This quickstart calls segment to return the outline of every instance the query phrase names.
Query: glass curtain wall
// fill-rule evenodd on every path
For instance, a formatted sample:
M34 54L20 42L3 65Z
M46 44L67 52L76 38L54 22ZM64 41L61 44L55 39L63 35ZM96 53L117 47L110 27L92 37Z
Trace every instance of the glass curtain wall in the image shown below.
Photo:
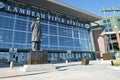
M41 49L44 50L65 50L82 51L91 51L90 44L89 35L89 31L88 29L71 26L53 22L43 20L41 21L42 33L42 42ZM9 48L26 49L31 49L31 35L30 26L33 21L35 21L35 19L28 16L23 16L15 14L8 13L6 12L2 12L1 10L0 15L0 48ZM50 61L57 62L62 62L66 60L67 59L69 59L69 61L74 61L81 60L81 53L77 54L71 53L72 54L60 53L61 54L56 53L52 53L47 56L49 56L48 60Z
M47 21L43 21L41 22L42 30L42 49L49 50L71 50L84 51L88 51L92 50L90 48L89 31L87 29L75 27L62 24L55 23ZM26 49L31 49L31 33L30 28L31 22L35 20L34 18L27 17L18 15L16 14L12 14L4 12L0 12L0 44L0 48L11 48Z

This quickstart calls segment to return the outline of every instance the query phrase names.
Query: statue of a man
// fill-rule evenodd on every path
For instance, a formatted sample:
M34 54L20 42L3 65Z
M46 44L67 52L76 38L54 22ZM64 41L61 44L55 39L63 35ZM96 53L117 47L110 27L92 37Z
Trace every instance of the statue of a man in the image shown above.
M40 23L40 18L37 18L37 20L33 22L32 22L31 26L32 36L32 51L40 50L41 41L43 41L41 39L42 35Z

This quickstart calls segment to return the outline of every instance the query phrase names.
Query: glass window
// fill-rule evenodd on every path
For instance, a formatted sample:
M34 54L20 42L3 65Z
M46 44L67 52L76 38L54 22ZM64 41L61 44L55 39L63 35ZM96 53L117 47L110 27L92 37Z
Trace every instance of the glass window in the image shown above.
M32 47L32 45L27 45L27 49L31 49Z
M120 19L117 19L118 22L120 22Z
M61 28L59 26L59 35L61 36L72 37L72 30L71 29Z
M58 46L50 46L50 50L58 50Z
M36 19L37 18L28 17L28 20L31 21L35 21Z
M49 50L49 46L47 45L48 46L42 45L41 44L41 49L44 50Z
M56 45L57 47L58 43L58 39L57 36L50 36L50 45Z
M76 46L75 50L77 51L81 51L82 50L79 46L78 49Z
M0 16L0 28L9 29L13 29L14 27L14 19L9 18ZM7 22L6 23L6 21L7 21Z
M55 22L50 22L51 25L57 25L57 23Z
M81 45L82 51L87 51L89 47L89 45L87 41L88 40L81 40Z
M50 26L50 34L57 35L57 27L55 26Z
M22 19L27 19L27 17L25 16L18 15L15 17Z
M31 26L32 22L28 22L28 31L31 32Z
M114 40L116 39L116 34L111 34L111 39Z
M13 32L12 31L4 30L0 29L0 42L7 42L12 43Z
M15 14L4 12L5 17L6 16L13 17L15 16Z
M31 38L32 34L30 33L26 33L28 34L27 37L27 43L30 44L31 44Z
M4 15L5 12L0 11L0 15Z
M15 32L14 36L15 34L14 38L14 42L17 43L26 43L26 33L24 32L19 32L15 31Z
M109 26L107 25L109 24L104 24L105 27Z
M73 39L72 38L60 37L59 40L60 44L59 42L60 46L73 46Z
M108 27L112 27L111 24L108 24Z
M14 44L13 47L15 48L22 49L26 49L26 45L22 44Z
M108 32L108 30L109 29L105 28L105 32Z
M74 30L74 38L79 38L79 34L78 36L79 32L76 30Z
M118 22L118 27L120 27L120 22Z
M103 23L106 23L106 20L103 20Z
M114 30L111 28L109 28L110 33L112 31Z
M0 41L0 48L11 48L12 46L12 44L5 43L1 43Z
M44 24L41 24L42 29L42 33L47 34L48 34L48 25Z
M62 57L64 61L66 58L66 53L63 53Z
M48 45L48 36L46 35L42 35L42 45Z
M107 19L108 24L110 21L110 19Z
M85 37L85 32L84 31L80 31L80 37L81 39L85 39L86 35Z
M81 47L83 51L84 49L84 40L81 40Z
M15 30L19 30L26 31L27 29L27 22L25 21L20 20L16 20L15 29Z
M81 59L81 54L79 53L78 52L79 60Z
M73 29L78 31L82 29L82 28L77 27L73 27Z
M62 27L65 27L67 25L61 24L59 23L58 25Z
M108 20L103 20L103 23L109 23L110 21L110 19L106 19Z
M41 23L46 23L47 25L48 21L42 20L41 20Z
M60 61L64 60L63 59L63 53L58 54L60 55Z
M58 48L61 50L68 50L67 47L62 47L64 46ZM60 46L61 46L61 45L60 44Z
M81 45L79 41L79 39L75 39L74 41L75 47L80 47Z

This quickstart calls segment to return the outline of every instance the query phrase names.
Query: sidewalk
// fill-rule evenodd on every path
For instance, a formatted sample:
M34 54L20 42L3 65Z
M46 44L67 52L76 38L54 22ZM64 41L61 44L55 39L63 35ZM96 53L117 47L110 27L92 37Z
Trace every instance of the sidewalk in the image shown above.
M80 66L81 62L72 62L67 64L63 63L59 64L52 64L59 67L57 70L51 71L45 71L29 72L21 72L19 71L19 67L16 67L12 69L6 68L0 68L0 80L119 80L120 74L120 70L112 69L114 68L108 68L111 67L110 61L90 61L90 65L81 65Z
M16 79L19 75L19 74L16 68L11 69L9 68L3 68L1 69L0 70L0 80L3 80L1 79L6 80L4 79L8 80L12 80L12 77L16 77Z

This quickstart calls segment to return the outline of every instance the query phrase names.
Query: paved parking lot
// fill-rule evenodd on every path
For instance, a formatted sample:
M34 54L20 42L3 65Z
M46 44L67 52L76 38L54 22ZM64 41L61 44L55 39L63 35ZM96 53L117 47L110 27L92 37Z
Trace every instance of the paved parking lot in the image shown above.
M1 68L0 69L0 80L119 80L120 76L120 67L117 67L117 68L110 65L110 61L90 61L90 65L80 65L81 62L76 62L68 63L68 65L64 64L66 63L59 64L55 64L53 65L58 66L58 69L51 71L45 71L29 72L23 72L19 71L19 67L15 67L12 69L7 68L9 67Z

